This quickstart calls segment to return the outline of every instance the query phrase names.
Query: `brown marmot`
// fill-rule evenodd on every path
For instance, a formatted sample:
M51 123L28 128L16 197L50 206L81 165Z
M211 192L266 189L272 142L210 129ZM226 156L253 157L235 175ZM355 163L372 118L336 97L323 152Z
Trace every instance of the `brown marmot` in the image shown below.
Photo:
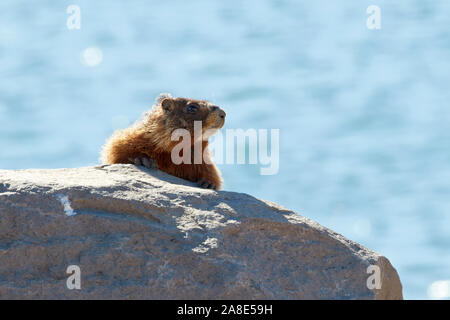
M191 152L191 163L174 164L170 154L179 141L172 141L172 132L177 129L184 129L188 130L192 138L190 142L191 149L194 150L194 121L201 121L203 134L206 130L219 130L224 124L226 113L220 108L207 101L184 98L174 98L168 94L161 94L157 99L153 109L145 114L143 119L126 129L116 131L103 147L101 154L101 160L103 164L131 163L151 168L157 168L169 174L198 183L200 187L212 189L220 189L222 185L222 179L219 171L213 162L209 154L207 137L204 136L201 142L196 144L201 146L202 160L200 164L194 163L194 152Z

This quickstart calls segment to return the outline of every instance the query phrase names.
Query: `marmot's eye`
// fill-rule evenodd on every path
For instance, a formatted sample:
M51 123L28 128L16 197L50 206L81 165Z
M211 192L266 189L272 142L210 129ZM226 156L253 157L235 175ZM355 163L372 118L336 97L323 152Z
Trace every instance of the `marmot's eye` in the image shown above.
M187 112L190 113L195 113L198 109L198 105L194 104L190 104L187 108Z

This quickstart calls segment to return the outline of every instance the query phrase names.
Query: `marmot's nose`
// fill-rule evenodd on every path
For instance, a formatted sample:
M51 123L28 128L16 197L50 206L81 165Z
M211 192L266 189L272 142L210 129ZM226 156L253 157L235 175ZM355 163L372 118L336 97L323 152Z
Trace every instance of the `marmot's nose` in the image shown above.
M212 106L211 109L212 112L217 111L220 117L223 119L225 118L226 114L222 109L216 106Z

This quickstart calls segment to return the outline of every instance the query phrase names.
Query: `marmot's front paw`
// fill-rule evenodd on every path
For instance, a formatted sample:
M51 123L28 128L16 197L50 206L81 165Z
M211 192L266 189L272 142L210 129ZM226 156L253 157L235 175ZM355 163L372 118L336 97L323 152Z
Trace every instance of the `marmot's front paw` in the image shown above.
M131 162L138 166L143 166L149 169L158 169L158 168L155 161L152 159L148 157L144 156L141 156L134 159L130 159Z
M201 188L210 189L216 190L217 189L215 185L214 184L202 179L197 182L198 184Z

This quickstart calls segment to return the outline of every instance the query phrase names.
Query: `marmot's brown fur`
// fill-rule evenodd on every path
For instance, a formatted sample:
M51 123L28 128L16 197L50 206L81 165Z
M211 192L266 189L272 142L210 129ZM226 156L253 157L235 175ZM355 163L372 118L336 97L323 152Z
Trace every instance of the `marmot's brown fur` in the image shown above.
M210 129L220 129L224 124L226 114L223 110L207 101L184 98L173 98L169 95L160 95L152 110L144 115L144 119L125 129L116 131L103 147L101 155L102 164L130 163L149 167L155 167L165 172L178 177L198 183L202 188L220 189L222 185L222 179L217 168L210 158L207 139L201 142L203 156L201 164L194 164L194 152L191 152L191 164L182 163L177 165L172 162L171 154L172 150L179 142L170 140L173 131L180 128L188 130L192 136L191 143L192 150L194 145L194 121L201 121L203 131ZM208 161L202 161L206 156Z

